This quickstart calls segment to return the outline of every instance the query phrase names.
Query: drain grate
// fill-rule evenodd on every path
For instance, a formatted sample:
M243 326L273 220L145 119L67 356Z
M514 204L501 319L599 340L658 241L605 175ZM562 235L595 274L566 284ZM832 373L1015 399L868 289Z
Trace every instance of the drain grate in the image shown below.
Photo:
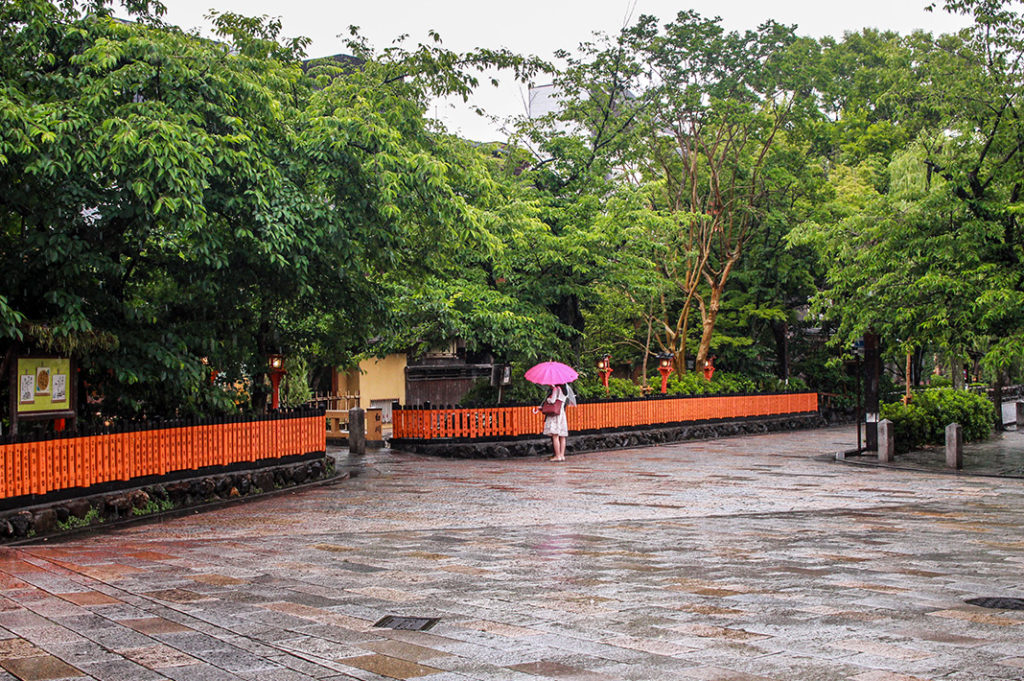
M404 617L398 616L386 616L373 625L374 627L401 630L426 631L439 622L439 618Z
M1024 598L986 597L978 598L967 599L965 602L969 604L991 609L1010 610L1024 610Z

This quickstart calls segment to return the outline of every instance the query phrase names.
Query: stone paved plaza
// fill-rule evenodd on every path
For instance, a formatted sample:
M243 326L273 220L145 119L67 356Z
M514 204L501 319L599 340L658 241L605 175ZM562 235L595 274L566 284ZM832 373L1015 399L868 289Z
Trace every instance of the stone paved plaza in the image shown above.
M355 462L339 451L339 464L358 474L345 482L57 543L4 549L0 554L0 671L2 679L205 680L295 681L309 679L537 680L874 681L1024 679L1024 611L982 608L964 602L973 597L1024 598L1024 480L854 466L830 462L820 455L852 448L856 431L846 427L574 456L561 465L543 460L467 461L433 460L381 450ZM427 632L372 626L387 615L439 619Z

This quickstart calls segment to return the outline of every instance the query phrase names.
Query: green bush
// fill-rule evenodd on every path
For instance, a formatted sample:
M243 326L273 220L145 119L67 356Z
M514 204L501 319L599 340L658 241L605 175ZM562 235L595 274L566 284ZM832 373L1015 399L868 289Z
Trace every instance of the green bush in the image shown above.
M946 376L936 375L929 379L928 383L930 388L945 388L952 387L952 380Z
M309 370L307 361L302 356L290 356L285 358L284 365L286 372L281 383L279 396L281 405L288 408L301 406L307 403L312 397L312 392L309 385Z
M881 405L881 418L893 421L897 451L906 452L926 444L940 444L944 442L946 426L953 422L962 425L964 441L979 441L990 437L996 416L994 405L984 396L949 388L933 388L915 394L911 404L905 405L899 402Z
M710 383L712 393L753 393L758 392L758 386L756 382L748 376L741 374L716 371Z
M81 527L85 527L92 524L98 524L104 522L98 509L92 506L82 518L72 515L67 518L64 522L58 521L57 526L62 532Z
M810 388L805 380L799 377L791 377L788 382L773 376L764 376L756 381L756 392L773 393L787 393L810 392Z
M677 373L670 374L667 384L667 394L672 395L697 395L706 394L712 392L711 382L707 381L701 373L695 372L688 372L681 375ZM660 391L661 380L660 376L651 378L652 384L656 391Z
M150 498L143 507L137 507L132 509L132 515L137 517L147 515L168 511L174 509L174 504L168 499L159 500Z
M547 388L528 382L522 376L523 370L514 366L511 384L501 387L501 404L525 403L524 404L539 403L546 395ZM498 404L499 388L490 384L490 379L485 378L478 380L470 390L459 400L458 407L492 407Z
M907 405L898 402L881 405L880 413L881 419L888 419L893 422L894 441L897 452L905 453L918 448L929 441L927 436L932 430L933 416L915 403Z
M692 371L682 375L675 373L670 375L667 386L667 394L678 396L694 396L698 395L773 392L804 392L809 390L805 381L799 378L791 378L788 384L771 377L761 377L756 379L744 374L733 372L716 371L711 381L705 379L702 372ZM660 394L661 384L661 374L656 374L648 378L646 389L644 385L625 378L610 377L607 391L597 376L582 376L571 385L579 400L621 399L639 399L647 395L655 396ZM530 383L514 372L513 384L503 387L502 404L519 403L526 404L539 403L548 393L548 388ZM497 403L497 388L490 386L488 379L481 379L460 401L458 406L465 407L493 406Z
M759 387L757 381L743 374L717 371L710 382L704 378L703 373L694 370L682 375L674 373L670 376L667 385L667 394L687 396L710 394L751 393L759 392ZM660 375L649 378L649 385L653 393L660 393L661 379Z
M578 381L572 385L578 399L585 400L595 400L608 398L623 399L635 399L643 396L643 386L628 379L610 377L607 392L600 380L594 378Z

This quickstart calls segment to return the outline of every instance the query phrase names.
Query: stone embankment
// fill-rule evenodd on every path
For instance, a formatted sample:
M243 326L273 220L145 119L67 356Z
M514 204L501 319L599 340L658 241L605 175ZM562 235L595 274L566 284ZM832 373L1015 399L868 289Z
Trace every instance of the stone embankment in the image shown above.
M0 542L10 543L28 539L38 540L154 516L178 513L199 507L269 494L304 484L336 478L333 459L324 456L316 459L258 469L209 474L170 481L163 481L133 488L45 502L0 513Z

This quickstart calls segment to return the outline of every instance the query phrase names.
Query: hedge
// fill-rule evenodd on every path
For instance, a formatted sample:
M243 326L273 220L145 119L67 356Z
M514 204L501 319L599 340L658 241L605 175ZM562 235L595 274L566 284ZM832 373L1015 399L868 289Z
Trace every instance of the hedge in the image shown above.
M953 422L962 425L964 441L977 441L987 439L991 434L996 416L995 407L986 397L969 392L950 388L936 388L922 391L914 395L910 404L905 405L900 402L885 404L881 406L881 418L893 421L896 448L898 452L906 452L927 444L940 444L944 442L946 426Z

